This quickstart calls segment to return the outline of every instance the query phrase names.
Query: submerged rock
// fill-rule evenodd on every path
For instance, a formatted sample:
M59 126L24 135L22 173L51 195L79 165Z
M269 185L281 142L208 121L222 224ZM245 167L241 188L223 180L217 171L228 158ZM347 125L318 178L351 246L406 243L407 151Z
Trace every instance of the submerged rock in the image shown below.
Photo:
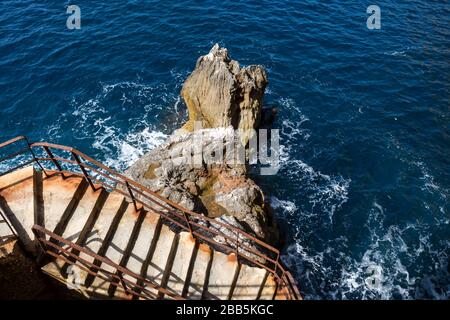
M269 243L276 244L279 239L277 228L270 214L270 209L265 201L262 190L248 177L246 164L236 161L236 150L240 148L245 151L245 145L248 139L244 136L235 137L235 129L257 128L261 119L262 101L268 78L262 66L252 66L240 68L238 63L230 59L226 49L215 45L207 55L200 58L195 69L183 85L182 94L189 111L189 120L182 129L178 130L161 145L143 156L125 172L130 177L170 200L178 203L186 208L242 229ZM204 129L193 131L195 121L200 121ZM219 225L211 225L210 227L225 232Z

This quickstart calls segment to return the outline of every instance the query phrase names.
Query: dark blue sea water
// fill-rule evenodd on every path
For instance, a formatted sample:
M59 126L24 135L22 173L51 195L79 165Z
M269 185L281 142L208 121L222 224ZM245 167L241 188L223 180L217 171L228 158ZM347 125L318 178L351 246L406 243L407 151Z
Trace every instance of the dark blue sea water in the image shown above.
M1 0L0 5L0 141L24 133L34 140L45 140L73 146L121 171L158 143L186 120L186 110L179 97L182 82L194 68L197 57L207 53L216 41L229 49L232 57L244 64L259 63L267 68L270 82L264 104L278 107L279 113L273 127L282 130L282 170L274 177L256 177L275 209L277 218L287 237L283 258L293 271L306 298L345 299L377 299L450 298L449 256L450 252L450 10L448 1L415 0L411 1L285 1L279 0L185 1L59 1ZM66 8L70 3L81 7L81 30L68 30ZM368 30L366 9L371 3L381 7L381 30ZM381 274L377 285L369 286L367 280L373 270Z

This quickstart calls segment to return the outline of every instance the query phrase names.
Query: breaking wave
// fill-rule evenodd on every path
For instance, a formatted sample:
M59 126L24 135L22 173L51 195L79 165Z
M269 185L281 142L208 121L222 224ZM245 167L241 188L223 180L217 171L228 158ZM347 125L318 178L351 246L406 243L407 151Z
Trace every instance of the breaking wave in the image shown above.
M309 118L303 114L291 99L282 99L281 104L295 117L301 120L294 124L291 120L283 120L281 132L282 139L280 176L287 180L283 185L294 191L275 190L282 196L272 195L270 201L280 222L287 224L288 244L283 253L282 259L294 273L302 291L307 299L410 299L419 298L448 299L450 295L450 275L448 270L449 252L449 241L445 239L431 239L430 230L438 228L445 228L449 223L445 213L448 192L440 186L421 160L410 164L418 169L422 183L421 190L439 198L441 217L434 219L434 225L417 221L404 224L393 224L390 220L391 213L384 208L383 203L375 198L367 207L367 212L362 211L357 213L361 218L351 217L349 212L344 212L343 205L350 200L351 179L346 178L339 174L326 174L316 169L301 158L301 153L296 152L299 146L307 146L312 133L308 128ZM355 220L363 221L361 225L355 225ZM334 221L338 213L339 219Z
M82 140L89 144L91 148L90 152L98 159L114 169L121 171L126 169L145 153L162 143L173 129L182 122L185 117L183 108L179 108L180 101L177 94L168 94L169 89L164 83L153 86L136 82L121 82L112 84L100 84L100 89L94 98L73 98L70 104L71 109L59 116L53 125L48 128L47 132L50 140L59 140L66 136L70 136L77 140ZM66 123L71 123L70 127L66 128ZM78 146L81 141L77 141Z
M437 251L434 247L427 230L426 226L412 224L402 227L392 225L388 227L384 224L384 210L378 203L374 202L370 212L367 224L363 227L370 235L370 241L363 248L359 255L352 252L347 235L331 239L323 239L323 251L312 250L300 235L301 229L297 226L296 240L287 248L283 259L286 263L296 274L302 286L302 291L308 292L305 298L312 299L430 299L450 299L450 274L448 270L448 251ZM419 235L414 246L407 245L405 239ZM429 266L417 264L424 259L432 259L433 265ZM449 243L448 239L444 241L448 249ZM414 265L414 272L408 271ZM438 271L434 271L435 266Z

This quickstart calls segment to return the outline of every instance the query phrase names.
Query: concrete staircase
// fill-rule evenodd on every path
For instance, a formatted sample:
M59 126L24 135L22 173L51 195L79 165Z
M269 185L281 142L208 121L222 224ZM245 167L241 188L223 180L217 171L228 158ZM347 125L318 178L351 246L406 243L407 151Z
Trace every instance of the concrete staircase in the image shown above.
M145 287L144 279L156 285L154 288L146 286L146 290L154 294L147 298L170 298L177 297L189 299L285 299L284 290L278 290L274 275L264 269L244 264L237 259L235 254L226 254L197 241L187 232L174 232L159 214L137 208L116 190L108 191L100 185L95 185L95 192L89 185L84 178L76 174L70 175L46 170L48 176L30 166L12 172L0 177L0 209L18 236L25 249L33 253L41 252L31 227L37 225L126 269L142 278L138 279L128 274L122 275L126 280L135 284L136 288ZM71 283L73 274L77 275L76 289L91 298L135 299L144 297L131 294L112 280L106 281L90 270L83 267L83 259L108 272L117 273L117 269L91 255L59 243L78 258L60 259L47 259L42 268L43 272L64 283ZM12 234L6 222L0 220L0 237ZM157 288L164 288L174 296L166 294Z

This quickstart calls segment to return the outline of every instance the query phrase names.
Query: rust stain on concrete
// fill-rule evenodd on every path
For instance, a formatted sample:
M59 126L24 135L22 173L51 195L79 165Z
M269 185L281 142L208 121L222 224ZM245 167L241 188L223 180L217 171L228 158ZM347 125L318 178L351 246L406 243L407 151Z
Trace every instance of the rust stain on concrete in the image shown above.
M159 215L155 213L151 212L147 212L147 213L145 217L145 223L148 223L152 225L156 225L158 223L159 219Z
M59 177L53 177L48 179L44 179L43 183L46 188L54 188L59 189L64 188L62 189L72 190L77 188L80 183L82 179L80 178L73 178L63 179Z
M211 254L212 251L210 247L204 244L200 244L198 250L199 251L209 254Z
M237 257L235 253L231 253L231 254L227 256L227 261L230 262L237 262Z

